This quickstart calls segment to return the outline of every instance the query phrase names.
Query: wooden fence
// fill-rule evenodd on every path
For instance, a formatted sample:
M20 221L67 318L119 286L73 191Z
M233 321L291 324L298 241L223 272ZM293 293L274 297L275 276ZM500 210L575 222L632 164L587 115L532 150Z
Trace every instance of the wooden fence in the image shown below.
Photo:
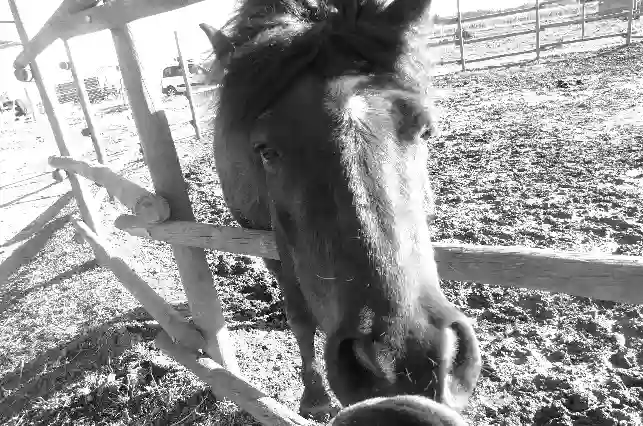
M492 60L521 55L534 54L536 59L540 59L541 52L569 44L619 37L624 38L624 44L629 45L633 39L642 37L633 33L633 23L635 18L640 12L637 8L637 0L631 0L629 9L625 11L621 8L602 10L598 13L591 15L587 15L587 9L593 4L584 2L577 5L563 3L559 0L534 0L534 5L511 10L497 12L468 17L463 16L460 6L460 0L457 0L457 16L449 18L440 18L435 24L444 26L455 25L455 31L452 37L434 36L428 43L429 48L448 45L457 44L460 52L459 59L437 62L441 65L461 63L461 70L466 71L466 64ZM534 35L535 48L531 49L508 52L489 56L477 57L473 59L467 59L465 46L526 35ZM517 17L521 15L528 14L530 18L533 12L533 21L529 19L522 23L516 19L520 27L526 27L531 26L531 28L480 37L471 37L466 27L471 27L480 22L502 18ZM586 23L595 22L615 19L627 19L627 28L625 32L617 32L588 37L586 33ZM551 29L581 24L579 38L543 44L541 40L544 32ZM563 18L570 16L562 11L552 12L557 9L572 7L577 8L580 14L580 18L567 19L556 22L541 22L547 17L553 16Z
M83 221L72 220L78 233L92 247L99 262L110 269L165 330L155 339L158 346L211 386L216 396L229 398L265 425L306 425L310 423L250 385L239 370L211 273L206 262L204 248L278 259L273 233L234 227L219 227L196 222L189 199L170 130L164 111L157 110L148 92L129 26L134 20L196 3L202 0L114 0L97 8L95 0L64 0L59 8L31 40L26 35L15 0L8 1L24 47L14 64L16 77L22 81L35 80L60 153L48 159L56 178L62 179L61 169L65 171L73 190L62 197L9 242L19 246L9 268L14 269L34 254L32 236L42 231L74 195ZM36 56L59 37L64 40L104 29L111 31L126 91L140 140L145 161L149 168L154 190L149 190L118 175L105 164L99 139L94 140L97 162L86 162L73 158L65 141L65 128L61 123L49 88L43 82ZM643 258L628 256L600 256L592 254L566 253L516 247L475 246L437 243L435 249L441 278L529 288L631 303L643 303ZM134 213L116 218L115 227L131 234L171 244L195 325L188 322L134 272L105 240L94 201L87 190L90 182L97 183ZM81 104L89 104L78 73L74 71L73 78L76 83ZM461 37L463 19L459 15L458 22ZM92 115L85 114L89 124Z

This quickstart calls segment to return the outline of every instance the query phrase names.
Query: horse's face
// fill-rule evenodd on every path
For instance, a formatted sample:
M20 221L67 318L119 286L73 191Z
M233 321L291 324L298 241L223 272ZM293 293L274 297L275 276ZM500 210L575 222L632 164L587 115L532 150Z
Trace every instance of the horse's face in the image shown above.
M309 306L327 335L326 360L329 383L340 401L349 404L371 397L404 394L422 394L456 408L463 407L480 371L480 355L473 329L461 312L447 301L440 288L427 223L427 201L431 194L426 166L428 151L420 136L431 127L431 117L418 98L390 78L376 77L340 77L328 80L311 75L297 79L256 122L250 133L250 146L264 170L267 197L282 262L291 262Z

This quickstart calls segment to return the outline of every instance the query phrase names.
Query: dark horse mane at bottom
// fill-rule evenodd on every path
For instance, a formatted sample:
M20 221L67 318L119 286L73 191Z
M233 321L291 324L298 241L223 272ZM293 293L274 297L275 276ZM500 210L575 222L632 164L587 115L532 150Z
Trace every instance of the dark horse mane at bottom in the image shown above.
M256 119L300 75L311 72L327 79L344 75L390 75L402 86L422 96L428 86L428 58L424 58L426 49L413 48L414 32L425 23L430 0L246 0L237 10L234 16L223 28L234 50L231 56L219 95L219 113L231 118L240 125Z

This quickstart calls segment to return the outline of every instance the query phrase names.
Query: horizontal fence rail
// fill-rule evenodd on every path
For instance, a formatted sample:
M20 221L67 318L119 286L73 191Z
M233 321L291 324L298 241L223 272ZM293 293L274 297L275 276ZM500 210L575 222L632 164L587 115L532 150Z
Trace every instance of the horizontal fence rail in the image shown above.
M603 255L514 247L438 243L433 243L440 278L449 280L470 281L506 286L516 286L548 291L562 292L578 296L630 303L643 303L643 257ZM279 258L272 232L251 230L237 227L221 227L203 223L169 221L161 224L150 224L138 223L130 217L119 217L116 222L116 227L131 234L158 241L275 259Z
M106 165L88 163L68 157L51 156L48 161L51 166L57 169L62 169L82 176L93 181L106 189L109 194L113 196L132 211L141 219L149 223L156 223L166 221L170 216L170 207L168 201L162 197L152 193L139 185L124 178L114 172Z

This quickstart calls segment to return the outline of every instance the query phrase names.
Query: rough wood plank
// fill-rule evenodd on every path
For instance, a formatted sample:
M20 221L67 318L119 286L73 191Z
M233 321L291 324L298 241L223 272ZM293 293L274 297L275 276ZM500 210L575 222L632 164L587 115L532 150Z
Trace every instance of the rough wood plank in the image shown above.
M585 39L585 25L587 21L586 20L586 1L582 1L581 4L581 39Z
M556 252L552 250L497 246L451 245L434 243L439 272L442 279L469 281L566 293L572 295L628 303L643 304L643 257L569 252Z
M157 194L163 196L170 204L173 220L194 221L194 215L167 119L163 111L157 111L151 95L146 88L155 86L146 84L129 27L112 29L112 35L124 83L145 158ZM193 317L195 323L204 334L207 344L206 352L215 360L234 373L240 375L233 346L226 325L221 305L203 249L175 244L172 248Z
M64 208L70 202L74 195L70 191L64 194L35 219L21 230L12 238L1 245L0 247L5 247L28 239L36 233L38 232Z
M149 223L158 223L167 220L170 216L170 207L167 201L162 197L152 193L139 185L124 178L113 171L108 166L95 163L89 163L69 157L51 156L48 161L52 167L65 170L82 176L104 187L110 195L114 197L131 210L141 219Z
M628 12L628 25L626 33L626 45L630 45L631 43L633 24L634 16L636 9L637 4L637 0L631 0L631 4L630 8Z
M167 334L162 331L157 336L155 342L158 347L192 372L211 387L213 393L219 398L227 398L234 402L242 409L246 411L262 424L268 426L313 426L313 423L293 412L240 378L224 368L210 358L196 357L196 355L173 343Z
M31 70L53 133L58 148L61 155L66 156L71 155L65 141L65 134L63 126L53 103L52 99L56 99L49 88L44 82L36 59L31 64ZM95 233L101 234L98 210L94 204L87 182L77 178L73 173L68 176L74 196L83 219ZM14 19L16 23L16 28L22 43L25 45L29 42L29 39L22 22L20 16L15 0L9 0L9 5ZM83 4L91 0L65 0L61 6L72 4Z
M170 221L157 225L144 224L134 216L122 215L117 218L114 224L116 228L127 232L133 235L140 236L159 241L170 241L174 244L178 244L190 246L274 259L279 258L272 231L266 231L254 230L236 227L218 227L211 225L185 221Z
M536 0L536 5L535 26L536 44L535 48L536 54L536 60L538 61L540 60L541 44L541 40L540 33L543 29L541 25L540 18L540 0Z
M115 254L111 246L90 230L86 224L73 220L73 224L83 238L87 241L94 251L96 258L102 266L110 269L123 285L141 304L158 323L180 344L195 351L206 348L206 344L200 332L150 287L148 283L137 275L122 258Z
M182 53L180 40L179 36L178 31L174 31L174 35L178 54L179 62L182 70L182 74L184 82L186 89L186 93L188 100L192 118L193 127L194 127L196 136L198 140L201 140L201 133L196 112L195 107L192 88L190 84L189 75L189 70L185 60Z
M630 303L643 304L643 257L567 252L520 247L488 246L433 243L440 278L450 280L469 281L506 286L511 286L566 293L578 296ZM278 259L278 254L272 233L267 231L255 231L237 227L219 227L203 223L171 222L155 225L138 224L133 220L126 218L116 225L131 234L174 244L181 244L267 258Z

